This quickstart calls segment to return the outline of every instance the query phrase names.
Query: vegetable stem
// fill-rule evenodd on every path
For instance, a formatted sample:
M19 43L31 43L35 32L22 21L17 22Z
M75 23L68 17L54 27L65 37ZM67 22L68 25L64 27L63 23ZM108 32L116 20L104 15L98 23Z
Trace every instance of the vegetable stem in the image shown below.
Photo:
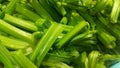
M38 43L36 48L30 56L31 61L32 61L39 67L43 59L53 44L57 38L59 34L63 31L63 28L61 24L59 24L55 23L51 25L45 34ZM36 60L36 58L37 58L37 59Z

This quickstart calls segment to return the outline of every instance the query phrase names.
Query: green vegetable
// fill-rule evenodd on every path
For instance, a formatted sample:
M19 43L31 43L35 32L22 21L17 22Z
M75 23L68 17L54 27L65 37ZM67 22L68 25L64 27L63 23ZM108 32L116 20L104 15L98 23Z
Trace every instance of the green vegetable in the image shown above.
M6 66L3 68L15 68L19 67L16 63L11 54L3 45L0 45L0 61Z
M69 66L66 64L62 62L49 60L45 62L42 63L47 67L54 68L52 67L61 68L74 68L70 66Z
M62 24L67 24L67 17L63 17L60 22Z
M104 27L105 25L106 29L109 29L111 33L112 34L117 38L120 40L120 33L119 35L120 32L118 28L117 26L116 28L116 25L109 24L108 20L107 20L99 14L99 19L103 25ZM112 27L114 28L111 28Z
M16 11L21 14L23 15L29 19L34 22L38 20L40 17L40 16L26 8L22 6L20 5L22 4L17 4L16 7ZM22 11L21 12L21 10L22 10Z
M115 44L116 38L115 37L111 35L104 29L100 26L97 26L97 31L98 29L97 33L98 31L98 38L107 48L111 48L111 49L115 47L116 47L116 42Z
M12 55L16 62L23 68L37 68L25 55L20 51L15 51L17 52L13 52Z
M90 13L94 14L104 9L104 7L105 9L107 5L108 7L108 5L111 0L97 0L97 1L96 5L92 8L92 12ZM104 5L104 6L103 7L103 5ZM102 6L102 7L101 8L101 6Z
M32 0L32 3L31 3L35 11L43 18L52 20L52 18L49 13L45 10L39 2L38 0Z
M52 7L57 11L60 16L65 16L67 14L66 10L64 6L62 6L62 2L57 2L54 0L48 0L48 2L49 2L51 7Z
M55 45L59 48L60 48L72 38L81 30L83 29L81 28L84 28L87 24L87 22L83 20L84 21L81 21L69 32Z
M6 47L10 49L22 49L27 47L31 45L28 43L15 38L12 38L0 35L0 43Z
M92 30L95 30L96 24L93 17L88 14L89 13L81 12L78 10L80 15L86 20L89 22Z
M37 28L34 23L29 21L23 20L19 18L17 18L8 14L5 14L4 19L4 20L9 22L9 23L21 28L25 30L33 32L38 30L37 29Z
M11 25L4 21L0 19L0 30L4 31L5 32L14 36L15 37L19 38L28 42L32 42L32 37L31 39L32 35L29 33L24 31L19 29L20 28L17 28L12 25Z
M48 12L53 19L58 22L60 21L60 17L56 11L56 10L51 7L50 6L48 0L38 0L40 4L43 8L44 9ZM54 14L53 15L53 13L54 13Z
M89 54L88 59L88 67L91 68L96 68L96 64L98 60L98 58L100 54L98 51L93 51Z
M63 28L62 30L62 25L57 25L59 24L56 23L52 24L45 34L38 43L36 48L32 54L30 56L31 61L33 62L39 67L44 57L49 50L56 39L58 35L62 32ZM40 50L40 51L39 52L39 50Z
M117 23L117 21L120 11L120 6L119 8L120 4L120 1L118 0L114 0L114 4L111 12L110 19L112 23Z
M20 1L18 0L11 0L7 6L0 14L0 18L3 18L5 13L12 14L13 14L13 13L15 9L16 4Z
M86 53L87 52L83 52L82 54L81 52L81 58L79 67L86 68L88 68L88 59Z
M120 23L119 16L120 10L119 5L120 7L120 1L118 0L0 0L0 68L109 68L114 64L120 62L120 29Z

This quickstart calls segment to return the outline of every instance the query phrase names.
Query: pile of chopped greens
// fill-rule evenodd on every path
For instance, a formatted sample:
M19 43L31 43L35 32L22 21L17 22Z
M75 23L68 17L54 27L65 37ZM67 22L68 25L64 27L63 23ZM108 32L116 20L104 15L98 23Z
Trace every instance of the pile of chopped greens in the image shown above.
M0 68L108 68L114 64L119 62L120 60L120 13L120 0L0 0Z

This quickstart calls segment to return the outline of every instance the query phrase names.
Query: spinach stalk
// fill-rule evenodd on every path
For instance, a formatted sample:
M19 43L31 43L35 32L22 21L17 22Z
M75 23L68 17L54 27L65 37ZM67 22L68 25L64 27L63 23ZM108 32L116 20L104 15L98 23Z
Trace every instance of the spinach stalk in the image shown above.
M63 30L63 28L61 24L53 23L49 28L45 34L38 43L36 48L30 56L30 60L33 62L39 67L42 61L47 53L54 43L58 36Z

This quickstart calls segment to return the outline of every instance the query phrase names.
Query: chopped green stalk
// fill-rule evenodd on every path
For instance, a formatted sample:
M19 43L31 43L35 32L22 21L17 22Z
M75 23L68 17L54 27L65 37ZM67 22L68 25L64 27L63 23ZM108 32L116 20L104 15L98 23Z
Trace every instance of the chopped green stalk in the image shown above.
M114 0L113 8L112 9L110 18L112 23L117 23L118 18L120 11L120 0Z
M33 41L35 42L41 38L43 36L44 32L40 31L35 31L37 32L32 33Z
M97 0L97 2L95 6L93 8L91 13L94 14L101 11L102 10L108 5L111 0Z
M54 8L58 13L59 15L64 16L65 16L67 12L66 11L65 7L61 5L63 4L61 2L57 2L54 0L48 0L49 3L51 7L55 7Z
M8 21L8 23L12 24L19 27L20 28L24 29L25 30L33 32L38 30L37 29L37 28L33 22L28 21L15 17L8 14L5 14L4 19L6 21Z
M84 39L88 34L88 32L84 32L84 33L78 35L74 37L71 41L72 42L73 42Z
M23 40L31 43L32 41L32 34L29 33L19 29L11 25L4 21L0 19L0 30L1 30L17 38L19 38Z
M65 24L66 26L68 19L67 21L67 17L63 17L60 22L61 24Z
M49 0L38 0L41 5L50 15L56 22L59 22L60 21L60 17L58 13L55 9L51 7L48 1Z
M113 33L112 34L117 38L118 38L119 41L120 39L120 29L119 31L120 27L119 25L119 27L113 26L108 27L110 28L110 29ZM111 28L112 27L114 28Z
M87 53L86 52L82 52L80 56L80 62L79 67L86 68L88 68L88 60Z
M115 44L116 38L115 37L111 35L104 29L99 25L97 27L98 32L97 30L98 34L98 38L102 43L102 45L103 43L105 47L111 49L115 48L116 46L116 42Z
M72 14L70 22L67 24L74 26L78 24L80 20L81 21L84 20L82 16L78 15L80 14L75 11L73 12L72 13Z
M88 67L91 68L96 68L97 63L98 59L98 58L100 54L98 51L93 51L89 54L88 59Z
M45 58L41 65L43 65L49 68L49 67L52 68L50 67L54 68L52 67L59 68L73 68L73 66L69 65L66 64L69 62L70 59L71 61L74 57L74 59L78 57L79 56L79 52L76 50L72 49L71 51L67 52L63 50L54 51L53 53L48 53ZM79 59L78 62L80 61ZM76 62L75 60L74 62ZM72 59L71 59L71 58L72 58Z
M41 39L37 45L37 47L36 48L30 56L30 60L32 61L39 67L43 59L53 44L57 38L59 34L63 31L63 28L61 24L53 23L45 34Z
M120 50L120 22L119 18L120 8L119 9L120 4L120 0L0 0L0 46L0 68L12 68L109 68L112 63L113 65L113 62L120 62L120 54L119 56ZM36 45L37 46L32 46L32 45ZM111 55L106 55L106 54L110 54Z
M83 28L87 25L88 25L86 21L82 20L84 21L81 21L69 32L65 35L64 36L56 45L59 49L60 48L71 39L78 33L83 29L81 28Z
M19 40L20 39L11 38L4 36L0 35L0 43L6 47L10 49L22 49L27 47L31 45L26 42Z
M32 3L31 3L34 9L42 18L46 19L50 20L48 19L52 20L52 18L49 13L45 10L39 2L38 0L32 0Z
M10 2L5 9L5 13L13 14L12 13L14 12L16 4L21 0L11 0Z
M11 0L5 9L5 10L2 11L2 13L0 13L0 18L3 18L5 13L12 14L14 12L16 4L17 2L18 4L19 0Z
M2 45L0 45L0 60L4 65L5 67L3 68L19 68L19 66L17 66L17 65L9 51Z
M23 53L19 50L20 51L16 51L12 53L12 55L17 63L22 67L20 68L36 68L38 67L34 65Z
M110 33L113 34L119 41L120 39L120 30L118 29L119 28L114 25L109 24L109 22L103 17L99 14L99 18L98 18L101 22L101 23L105 25L107 29L108 29L112 32ZM111 28L112 27L114 28Z
M104 61L109 60L115 60L113 59L120 61L120 55L116 55L107 54L103 55L103 59Z
M14 66L11 61L7 58L9 56L6 56L2 53L0 53L0 61L3 62L5 68L14 68ZM0 49L0 51L1 51L1 50Z
M45 29L45 26L42 24L46 24L49 23L50 25L49 26L54 23L57 23L55 22L43 19L39 19L36 21L36 25L38 26L38 29L43 30ZM74 28L74 26L66 25L62 24L63 27L65 32L67 32Z
M56 2L56 7L55 7L58 12L63 16L65 16L67 12L64 6L63 5L63 4L67 4L61 0L60 2ZM53 2L53 1L52 0L52 2Z
M98 14L98 18L104 25L109 27L108 23L109 24L110 24L108 20L107 20L100 14Z
M74 28L74 26L67 25L63 25L64 31L67 32L68 32Z
M87 11L86 7L73 5L69 4L63 6L73 9L74 10L77 10L75 9L82 11L82 12L86 12Z
M66 64L62 62L58 61L57 61L47 60L49 61L43 62L43 65L47 66L49 68L73 68L73 67Z
M80 15L86 20L89 22L92 30L95 30L96 23L95 23L93 19L95 19L93 17L88 14L84 12L80 12L78 9Z
M38 20L40 17L40 16L26 8L20 4L17 4L16 7L16 11L21 14L25 16L29 19L34 22Z
M38 30L43 31L44 31L45 27L44 28L43 24L48 22L48 20L44 19L38 19L35 23L38 28Z

